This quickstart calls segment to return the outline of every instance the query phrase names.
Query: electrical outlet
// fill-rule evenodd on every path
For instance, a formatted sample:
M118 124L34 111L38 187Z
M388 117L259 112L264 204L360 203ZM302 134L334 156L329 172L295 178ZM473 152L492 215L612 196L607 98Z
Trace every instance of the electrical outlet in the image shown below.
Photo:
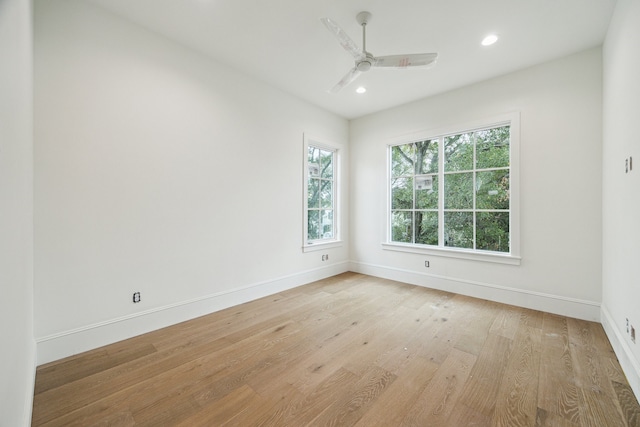
M133 294L133 303L139 303L141 300L141 296L140 292L136 292L134 293Z

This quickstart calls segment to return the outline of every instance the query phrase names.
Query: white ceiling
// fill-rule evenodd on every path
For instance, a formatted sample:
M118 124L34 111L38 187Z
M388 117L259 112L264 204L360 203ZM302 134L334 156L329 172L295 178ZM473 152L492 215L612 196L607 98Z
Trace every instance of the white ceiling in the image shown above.
M210 56L218 61L346 118L354 118L510 72L596 46L601 46L616 0L287 0L89 0L108 10ZM374 15L367 28L367 50L376 56L406 53L439 52L436 67L424 69L372 69L338 94L327 93L353 65L353 60L320 21L320 17L329 17L340 25L360 47L362 42L360 27L354 18L363 9ZM480 46L481 38L490 33L500 34L500 41L489 47ZM369 90L363 95L355 94L355 88L361 84Z

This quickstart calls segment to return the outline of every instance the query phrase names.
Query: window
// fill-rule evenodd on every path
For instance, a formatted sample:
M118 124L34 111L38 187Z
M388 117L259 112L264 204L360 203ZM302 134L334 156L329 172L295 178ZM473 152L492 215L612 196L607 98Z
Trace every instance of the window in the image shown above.
M388 244L449 251L460 253L479 253L490 255L517 256L517 196L514 203L514 167L517 163L517 124L511 120L496 124L458 132L446 133L436 137L414 139L414 141L389 146L390 171L389 182L390 207Z
M324 248L329 244L338 242L337 211L337 178L338 162L337 149L325 144L305 138L305 174L306 178L305 197L305 240L304 245L308 251L319 245Z

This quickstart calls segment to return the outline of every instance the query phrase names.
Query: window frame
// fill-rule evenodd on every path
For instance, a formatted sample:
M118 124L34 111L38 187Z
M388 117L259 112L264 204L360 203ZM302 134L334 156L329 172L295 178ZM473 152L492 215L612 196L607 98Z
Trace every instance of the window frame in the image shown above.
M342 246L341 234L340 211L340 174L341 158L340 149L337 144L333 144L324 140L305 134L303 138L303 223L303 244L302 248L303 252L309 252L323 250ZM333 237L329 239L308 240L308 194L309 172L308 151L310 146L333 153L333 184L332 188L333 214Z
M387 193L385 233L385 240L382 244L384 250L388 250L461 259L519 265L521 260L520 251L520 188L519 183L520 161L520 112L512 112L457 125L417 132L393 138L387 142L387 154L386 158L387 180L386 189ZM440 198L438 203L439 227L439 246L398 242L392 242L392 184L391 155L393 147L418 141L431 140L438 140L440 154L444 151L442 138L449 136L498 127L506 125L510 126L510 155L509 159L510 181L509 231L510 235L510 252L497 252L475 249L468 249L444 246L440 237L444 231L443 226L445 208L442 203L444 199L444 179L445 173L443 156L439 155L439 164L436 176L438 180Z

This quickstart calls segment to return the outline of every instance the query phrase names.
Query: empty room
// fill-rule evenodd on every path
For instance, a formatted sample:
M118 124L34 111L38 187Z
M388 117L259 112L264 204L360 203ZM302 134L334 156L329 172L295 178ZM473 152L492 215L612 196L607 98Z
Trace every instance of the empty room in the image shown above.
M0 313L3 347L0 353L0 426L90 426L94 425L275 426L331 425L384 426L640 426L640 344L635 336L640 323L640 6L639 0L498 1L332 0L323 2L200 0L0 0Z

